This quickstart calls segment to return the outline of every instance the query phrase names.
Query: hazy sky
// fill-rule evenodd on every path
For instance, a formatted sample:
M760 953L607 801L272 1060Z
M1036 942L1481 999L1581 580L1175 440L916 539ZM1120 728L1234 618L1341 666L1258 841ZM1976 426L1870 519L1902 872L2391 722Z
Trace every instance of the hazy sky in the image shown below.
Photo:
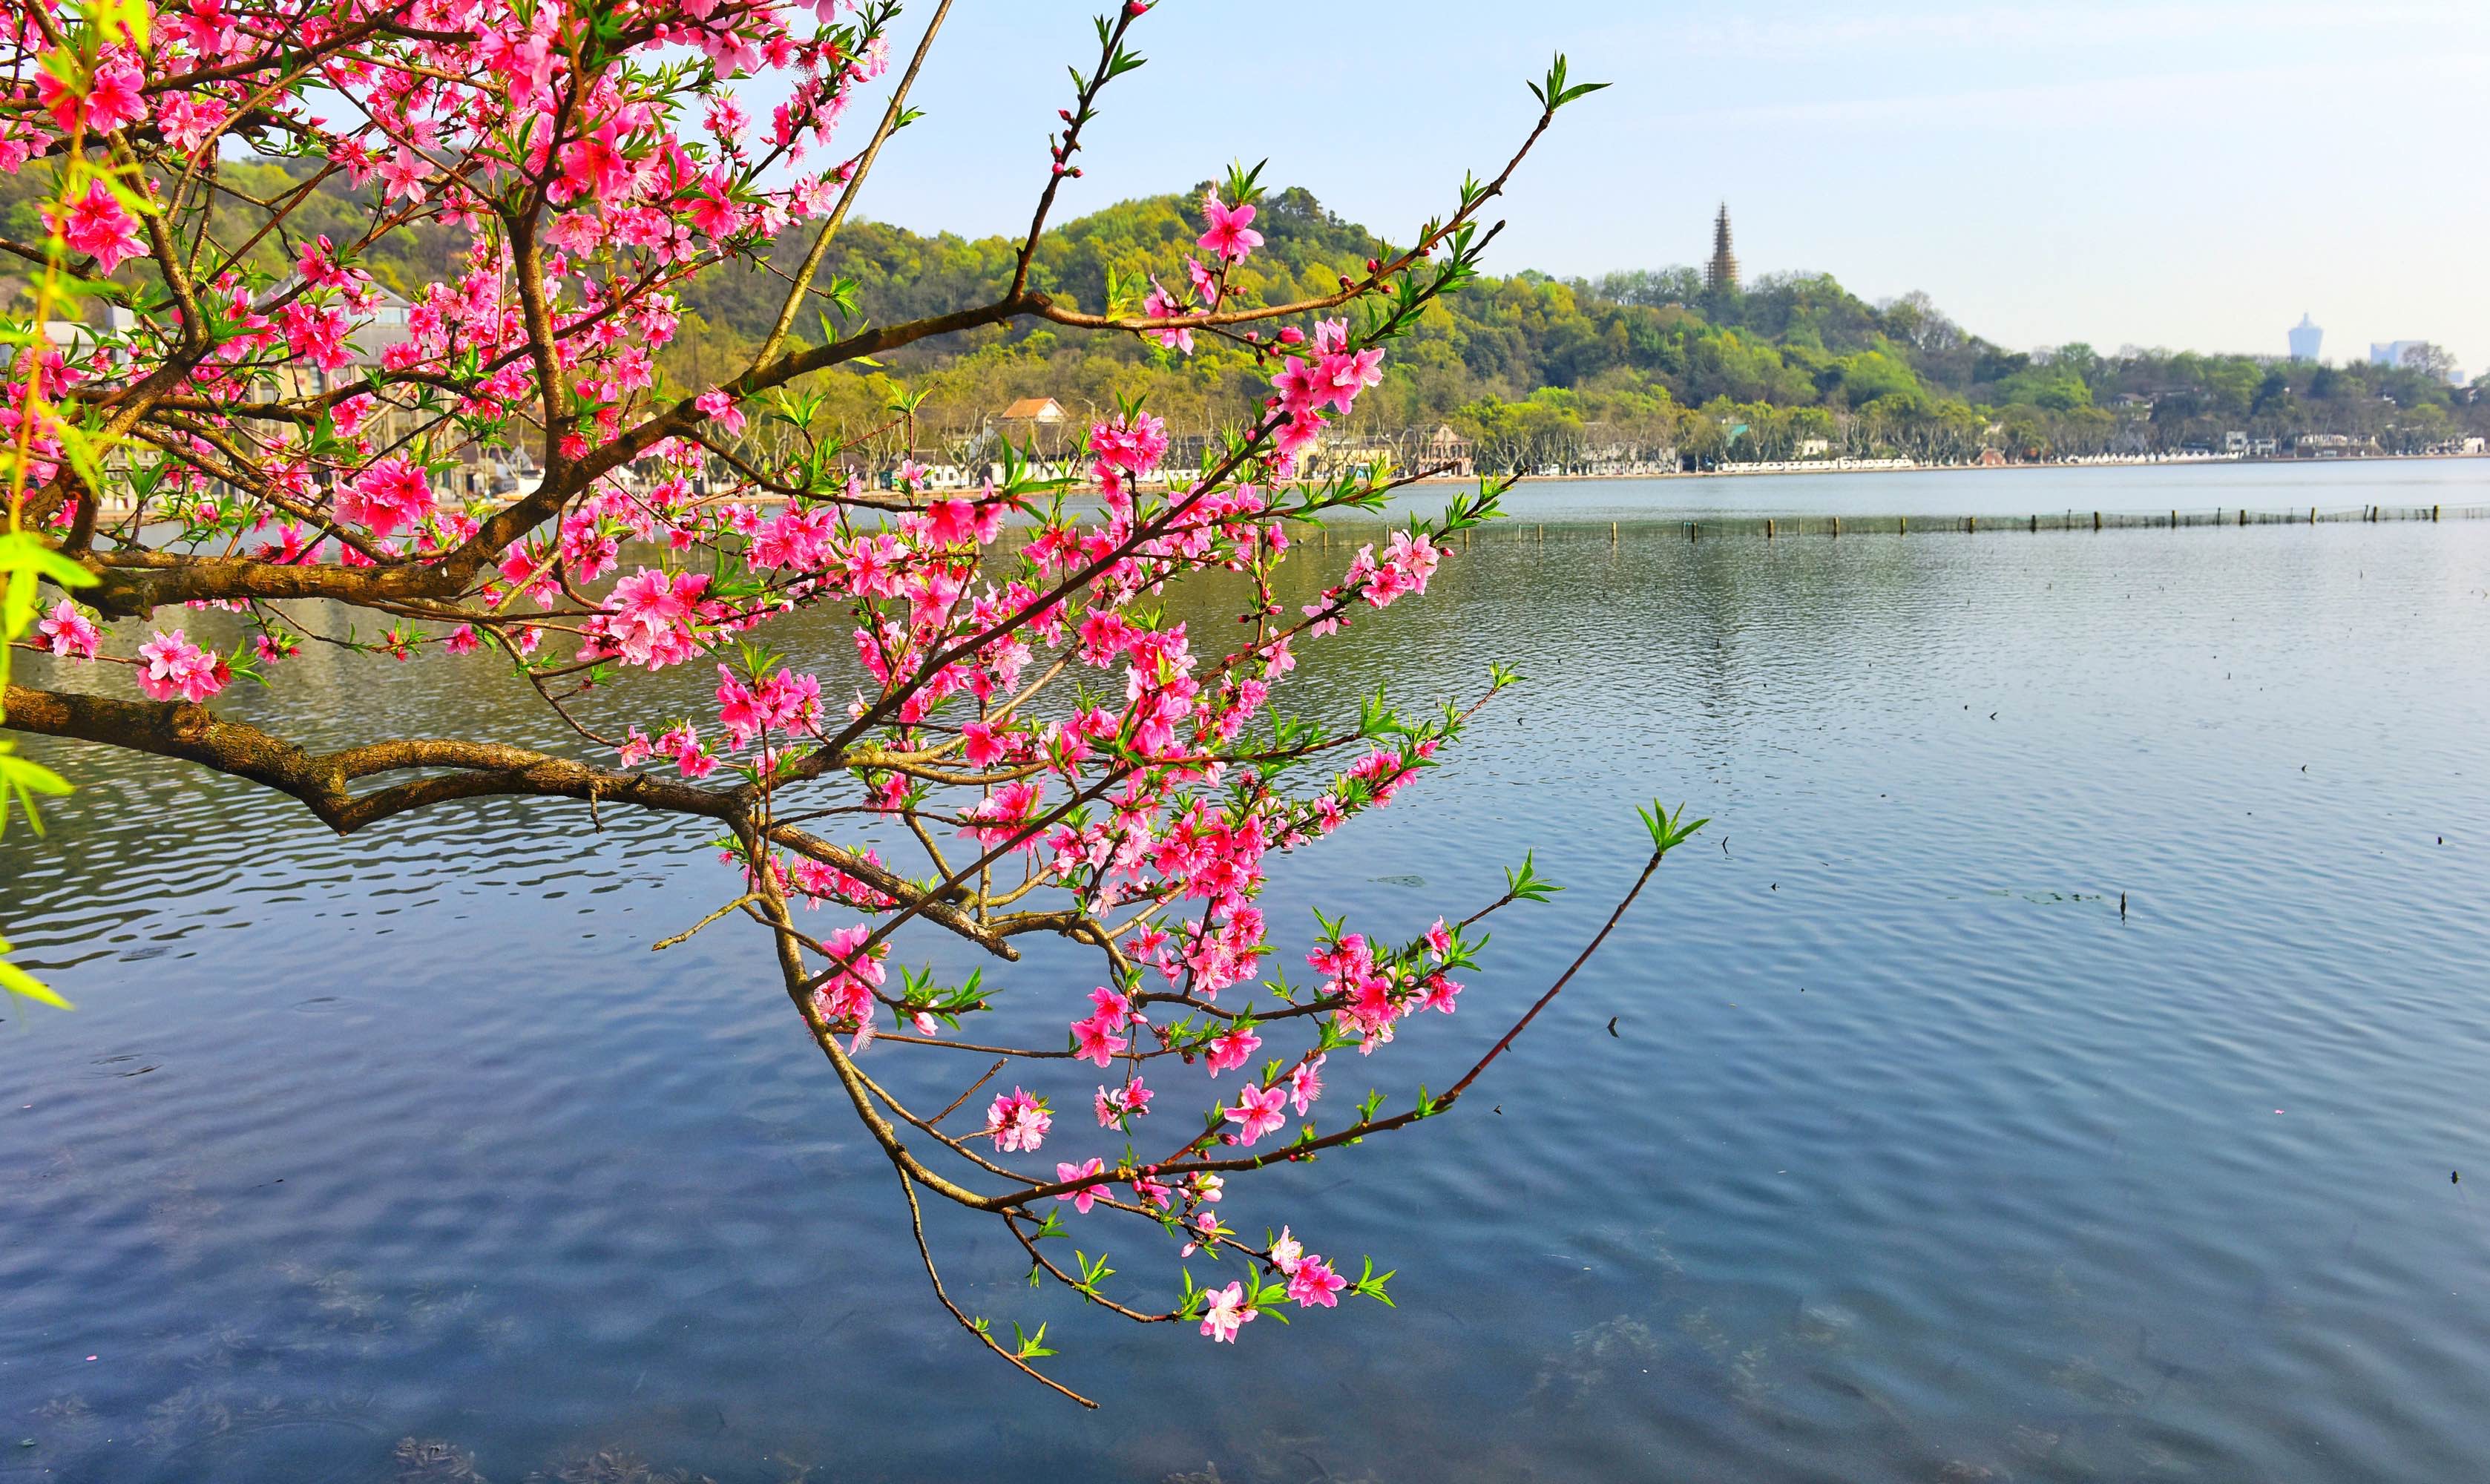
M1620 0L1375 4L1345 0L1166 0L1137 30L1150 66L1112 86L1062 215L1202 181L1232 158L1270 159L1267 183L1306 185L1331 209L1400 240L1450 199L1463 168L1493 169L1527 126L1533 105L1521 86L1562 48L1579 76L1615 84L1568 110L1512 191L1491 269L1580 274L1700 261L1717 201L1729 201L1745 271L1825 269L1869 300L1923 288L1968 328L2014 349L2070 341L2277 353L2303 309L2327 330L2327 355L2357 360L2372 339L2435 338L2476 373L2490 366L2490 0L2020 4ZM1056 0L958 0L918 99L929 117L901 137L859 209L911 227L986 233L1022 229L1045 166L1044 135L1069 90L1064 64L1089 65L1093 5Z

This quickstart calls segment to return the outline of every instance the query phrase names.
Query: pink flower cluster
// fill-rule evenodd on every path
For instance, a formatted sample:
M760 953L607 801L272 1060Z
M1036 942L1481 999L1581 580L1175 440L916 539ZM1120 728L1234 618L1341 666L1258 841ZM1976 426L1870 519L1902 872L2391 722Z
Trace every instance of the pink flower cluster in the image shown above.
M644 567L616 583L607 600L607 613L597 624L603 637L625 661L654 670L688 660L701 651L697 623L717 617L714 607L705 610L701 598L710 579L704 573L669 573Z
M860 923L831 934L823 944L832 966L813 992L814 1005L825 1021L836 1028L853 1029L857 1052L870 1041L873 1032L877 991L885 979L883 958L887 954L886 946L866 946L873 934L868 926Z
M160 701L179 700L198 704L222 690L231 679L231 671L223 658L188 640L185 630L178 628L153 634L136 651L142 663L136 674L139 687L152 698Z
M1034 1151L1039 1149L1053 1120L1043 1101L1015 1086L1012 1093L996 1097L990 1108L986 1131L994 1140L999 1152Z
M1334 1015L1344 1031L1360 1038L1362 1051L1370 1053L1378 1045L1392 1041L1396 1023L1408 1014L1431 1008L1451 1015L1462 986L1423 961L1413 962L1407 954L1379 954L1363 935L1346 933L1308 955L1308 966L1328 976L1319 990L1323 997L1342 1001Z

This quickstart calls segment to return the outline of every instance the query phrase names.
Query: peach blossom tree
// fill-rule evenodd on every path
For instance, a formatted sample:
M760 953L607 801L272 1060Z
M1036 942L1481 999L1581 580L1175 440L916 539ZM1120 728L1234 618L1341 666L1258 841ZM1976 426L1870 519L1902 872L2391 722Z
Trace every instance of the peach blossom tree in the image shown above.
M1273 861L1400 798L1514 676L1491 666L1464 704L1305 720L1274 710L1295 668L1346 626L1425 593L1453 537L1499 513L1494 481L1360 548L1310 602L1282 602L1275 575L1299 538L1338 511L1372 512L1423 472L1311 477L1306 451L1380 379L1389 343L1477 272L1491 204L1578 85L1556 59L1528 133L1499 174L1463 183L1448 213L1314 299L1245 304L1229 277L1258 250L1256 172L1234 170L1200 202L1200 241L1103 305L1074 306L1031 285L1031 260L1150 5L1099 19L1095 58L1075 73L1006 287L990 301L902 323L869 324L825 257L909 107L950 4L907 38L890 0L204 0L152 12L142 0L9 1L0 165L44 202L28 240L0 242L29 276L12 315L1 649L42 653L40 683L6 685L6 727L176 759L289 795L341 835L463 800L510 796L680 816L725 848L720 906L659 947L730 920L765 937L793 1011L898 1179L935 1295L985 1346L1052 1387L1043 1332L1001 1338L944 1291L921 1216L928 1196L992 1218L1048 1280L1115 1315L1233 1342L1253 1320L1386 1296L1387 1272L1320 1252L1284 1221L1242 1230L1242 1180L1448 1111L1574 974L1565 971L1450 1088L1354 1099L1334 1086L1431 1012L1452 1013L1493 912L1551 890L1524 862L1499 897L1398 942L1325 919L1292 983L1258 902ZM982 480L938 490L914 462L883 480L811 414L807 382L942 334L1016 323L1241 348L1269 381L1259 411L1177 467L1164 423L1138 405L1094 422L1066 480L1005 449ZM507 684L560 719L572 744L545 751L491 737L389 738L319 752L227 713L234 686L288 684L290 658L311 644L374 669L460 655L475 684ZM670 385L655 355L679 335L686 280L738 263L776 273L783 301L749 361L709 385ZM909 923L947 932L1006 966L1033 933L1094 950L1097 972L1066 985L941 976L896 953ZM398 299L365 266L377 246L419 229L455 233L452 271ZM890 1056L958 1060L960 1092L943 1108L911 1106L874 1072ZM1219 635L1167 618L1171 587L1210 572L1241 599ZM1101 1253L1114 1221L1174 1264L1152 1288L1122 1280ZM982 1032L999 1004L1058 997L1034 1045ZM30 758L0 752L0 801L69 786ZM1648 811L1649 853L1617 916L1696 822ZM693 713L639 694L652 671L702 676ZM790 615L834 618L854 652L804 654ZM304 230L311 200L350 202L352 232ZM913 842L906 862L857 843L867 825ZM530 477L498 493L469 473L504 463ZM870 123L844 118L868 87L888 95Z

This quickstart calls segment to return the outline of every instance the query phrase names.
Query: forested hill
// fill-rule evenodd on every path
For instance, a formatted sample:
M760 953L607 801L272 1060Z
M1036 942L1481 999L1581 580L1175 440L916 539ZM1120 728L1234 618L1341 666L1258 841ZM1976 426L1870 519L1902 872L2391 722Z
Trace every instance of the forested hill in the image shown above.
M1956 326L1922 293L1871 306L1826 274L1771 274L1732 295L1709 296L1691 268L1565 281L1528 271L1484 281L1430 309L1416 333L1392 348L1387 384L1359 403L1359 422L1377 435L1453 424L1494 462L1560 462L1620 449L1673 447L1693 458L1784 458L1821 439L1839 451L1961 458L1992 445L2020 459L2218 443L2231 430L2286 441L2305 433L2341 433L2399 452L2490 430L2490 405L2420 369L2278 364L2247 357L2132 351L2107 356L2080 343L2039 356L2005 350ZM967 435L1018 396L1051 395L1077 415L1139 393L1179 426L1205 427L1242 416L1264 388L1248 356L1205 339L1190 360L1129 336L1087 335L1025 325L957 335L894 357L890 370L928 394L922 415L934 437ZM1016 244L856 222L845 230L828 272L854 281L860 309L880 324L956 307L995 295L1007 280ZM1180 288L1180 265L1201 230L1197 193L1128 201L1063 224L1043 240L1033 275L1039 287L1086 309L1105 306L1111 274L1134 283L1152 271ZM1238 276L1249 302L1269 303L1323 294L1388 245L1295 188L1266 196L1256 224L1268 240ZM776 306L766 277L709 277L686 296L722 355L764 331ZM871 406L855 386L859 418Z
M1484 280L1428 309L1416 332L1391 348L1386 384L1362 399L1349 436L1416 440L1445 422L1475 442L1482 463L1501 466L1676 453L1694 459L1773 459L1815 450L1959 459L1992 446L2018 459L2216 444L2230 431L2280 440L2325 432L2402 452L2490 430L2490 403L2420 369L2274 364L2245 357L2064 348L2039 356L2006 351L1954 325L1922 293L1871 306L1824 274L1772 274L1729 295L1708 295L1693 269L1677 268L1564 282L1530 271ZM1021 323L910 346L882 369L853 366L825 378L828 416L854 428L880 423L900 381L921 393L919 446L932 450L967 443L1016 398L1051 395L1078 417L1139 393L1181 430L1202 431L1244 418L1268 386L1250 355L1205 336L1190 359L1129 335L1089 335ZM858 312L883 324L986 302L1007 283L1016 243L924 234L859 219L835 242L825 276L852 280ZM1036 285L1084 309L1106 307L1110 276L1136 285L1155 272L1175 290L1201 226L1201 189L1124 202L1059 225L1045 236L1033 267ZM1317 297L1388 247L1293 188L1265 195L1255 225L1267 240L1233 279L1247 303ZM758 270L717 270L686 288L687 331L664 359L678 382L710 382L730 371L775 316L784 280ZM363 259L374 275L409 292L447 271L464 234L435 225L391 236ZM372 217L371 194L339 189L305 203L298 227L351 242ZM0 179L0 213L20 241L40 234L27 179ZM291 184L282 165L231 162L221 167L234 185L270 196ZM290 250L270 239L251 256L272 279L290 269ZM790 267L806 246L799 230L779 245L778 262ZM810 313L798 318L798 335L820 336Z

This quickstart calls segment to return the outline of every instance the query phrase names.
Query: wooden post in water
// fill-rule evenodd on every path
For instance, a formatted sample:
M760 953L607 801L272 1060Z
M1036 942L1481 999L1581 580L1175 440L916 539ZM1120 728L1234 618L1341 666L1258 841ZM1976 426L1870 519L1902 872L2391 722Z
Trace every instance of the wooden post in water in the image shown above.
M2032 534L2037 534L2038 528L2038 518L2036 512L2030 516L2030 525L2029 529Z
M2238 523L2243 529L2248 523L2247 518L2247 512L2243 507L2238 513Z
M1907 535L1907 516L1897 518L1897 535Z
M1768 540L1774 538L1776 535L1776 521L1768 516L1766 534Z
M1699 540L1699 522L1689 521L1690 543Z
M2435 505L2432 508L2431 519L2434 524L2439 521L2441 517L2440 513L2441 509L2441 506Z
M2102 530L2102 518L2100 513L2097 510L2094 514L2093 527L2096 532Z
M1611 525L1611 537L1612 546L1617 544L1619 536L1618 523L1612 520Z
M1840 535L1840 522L1839 516L1835 515L1832 519L1831 534L1835 538Z
M2312 526L2317 523L2317 509L2312 507L2309 513L2309 522Z

